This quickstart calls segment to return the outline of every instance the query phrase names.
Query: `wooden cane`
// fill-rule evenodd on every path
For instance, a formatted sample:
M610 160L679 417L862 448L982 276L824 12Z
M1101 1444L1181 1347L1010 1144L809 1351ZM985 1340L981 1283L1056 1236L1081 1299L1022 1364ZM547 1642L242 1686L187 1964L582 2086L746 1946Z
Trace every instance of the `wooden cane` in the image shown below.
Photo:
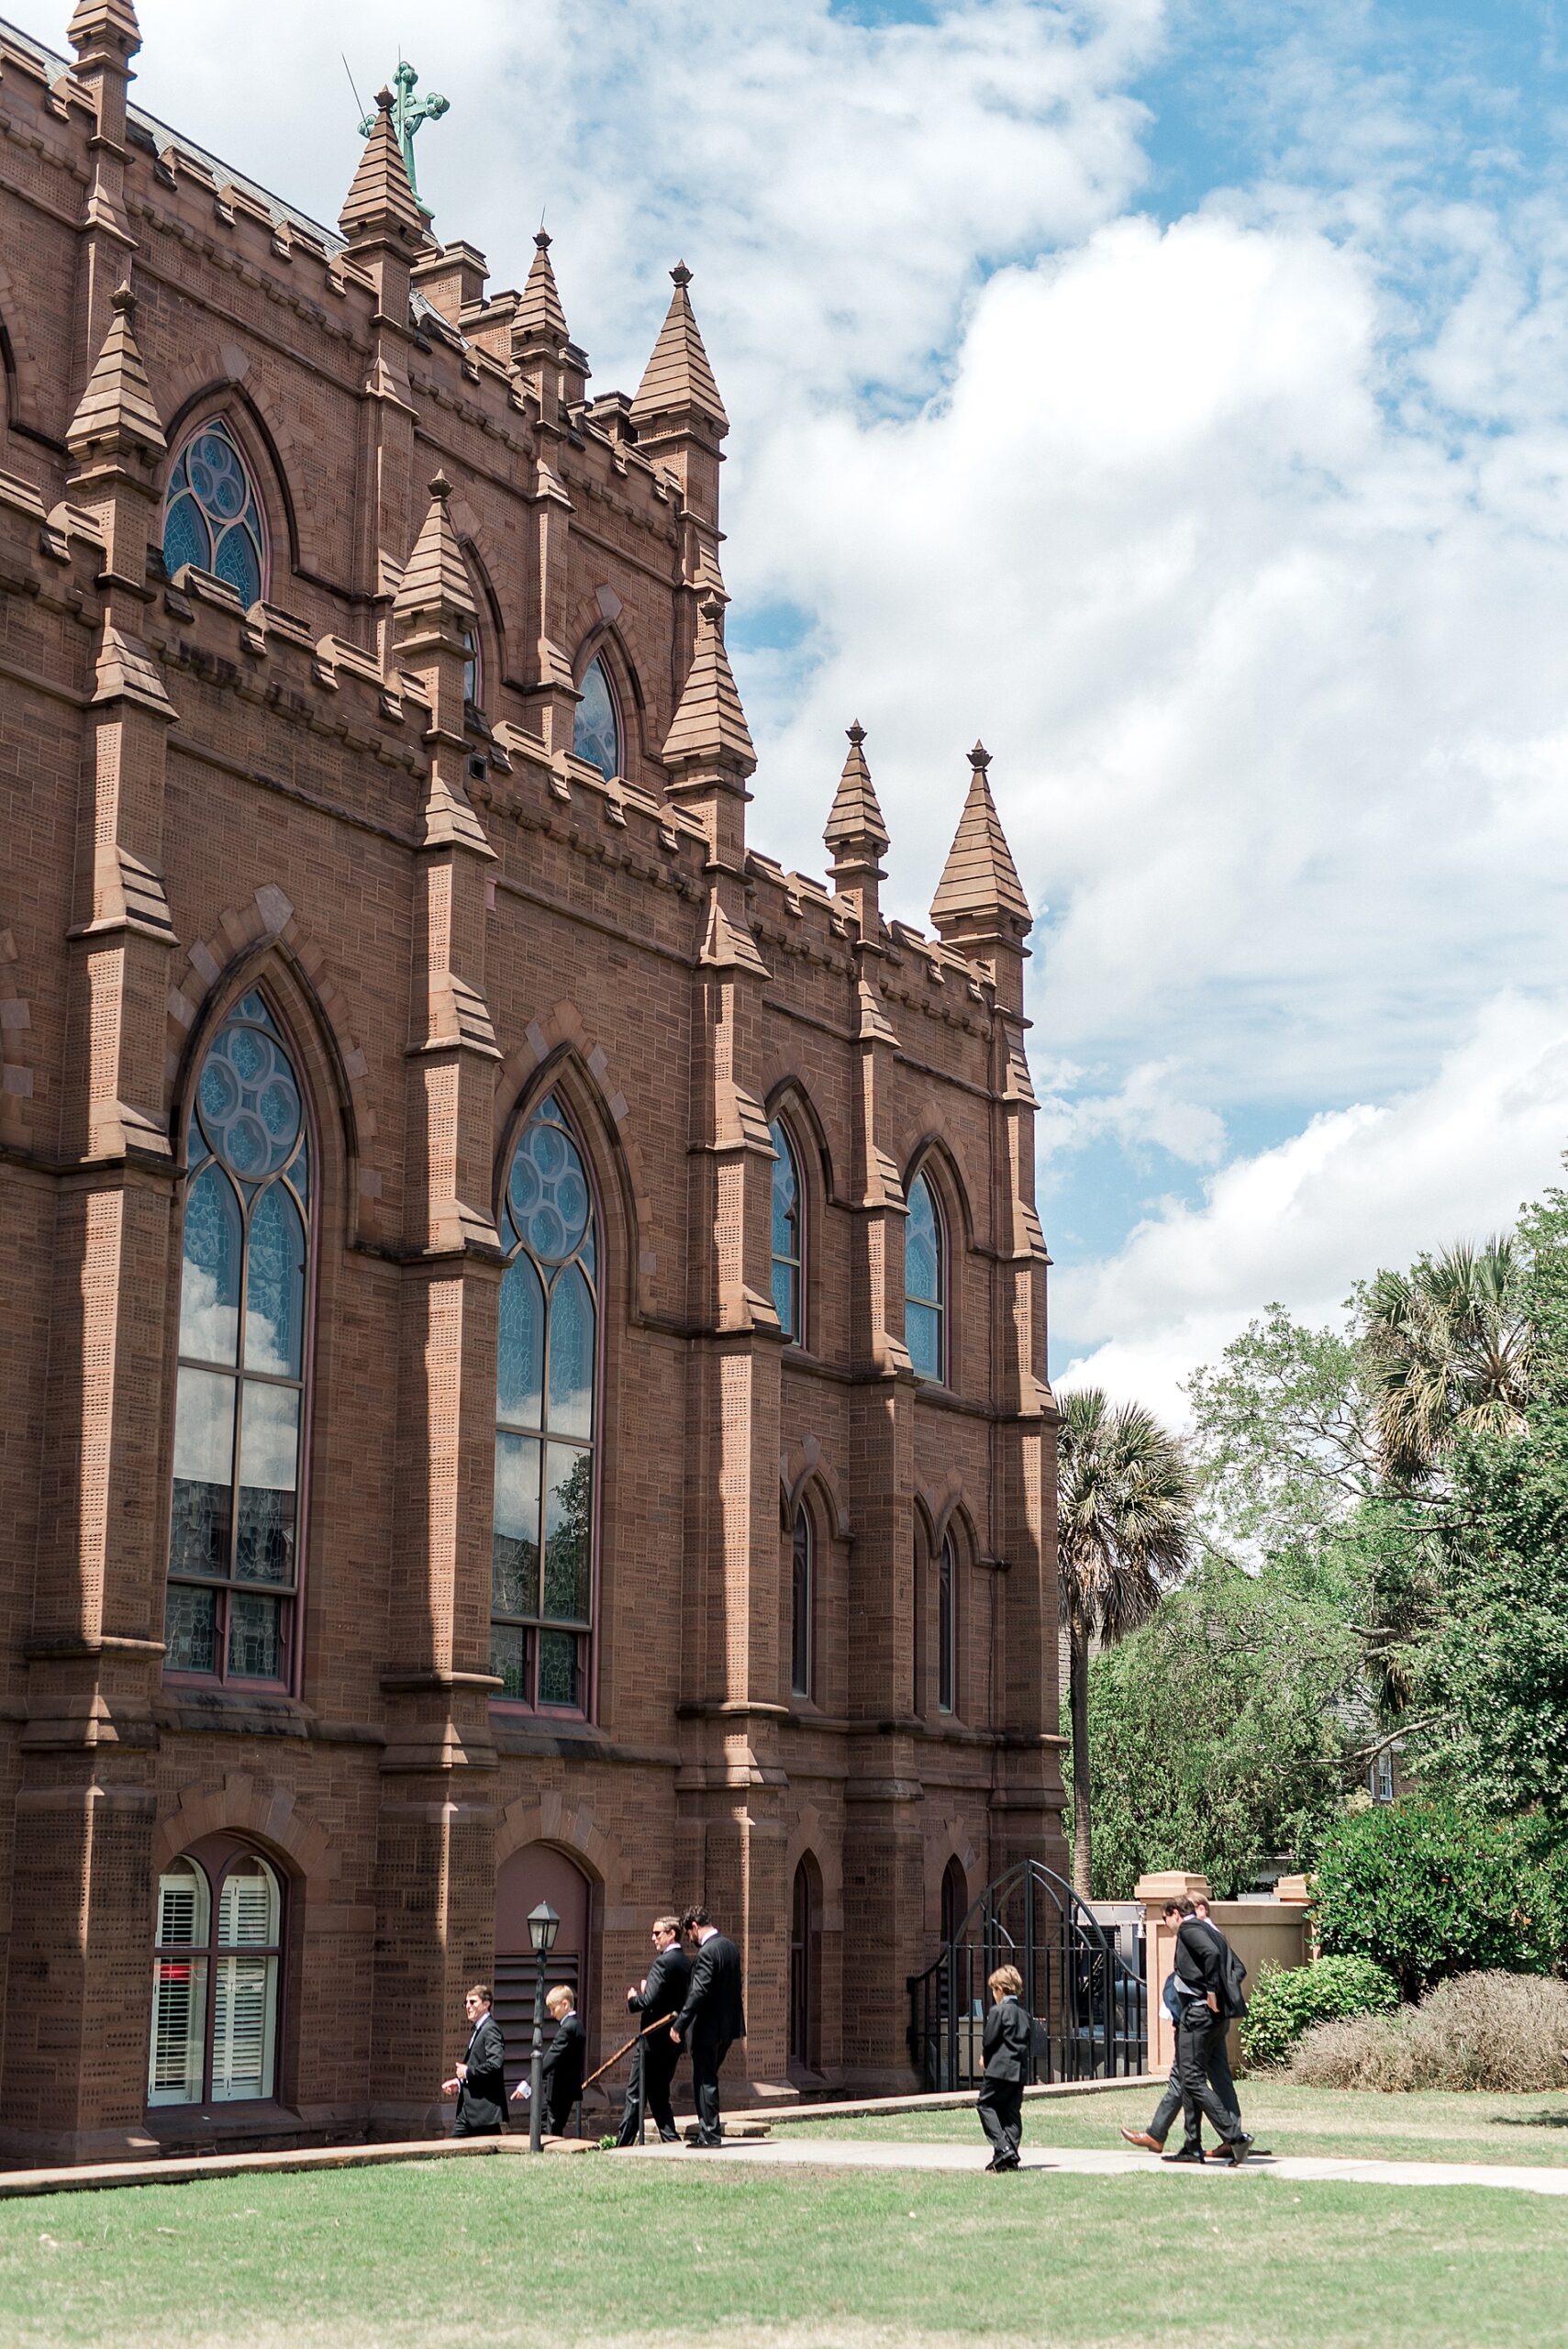
M664 2016L638 2032L620 2047L583 2083L583 2091L592 2085L645 2037L660 2028L667 2028L675 2021L673 2013Z

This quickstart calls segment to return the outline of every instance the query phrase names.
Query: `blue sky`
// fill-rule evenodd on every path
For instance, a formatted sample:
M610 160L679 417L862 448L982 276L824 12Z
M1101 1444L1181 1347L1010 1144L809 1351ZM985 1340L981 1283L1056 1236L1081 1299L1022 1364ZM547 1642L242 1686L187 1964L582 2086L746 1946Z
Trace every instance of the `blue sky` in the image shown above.
M817 872L848 721L858 715L893 836L888 900L923 920L979 735L1038 923L1031 975L1042 1217L1052 1251L1053 1374L1102 1380L1180 1414L1182 1379L1273 1297L1320 1319L1374 1265L1505 1220L1556 1173L1568 1120L1568 14L1546 0L1237 0L755 1L727 14L690 0L453 0L436 17L377 1L141 1L144 102L323 217L335 216L356 151L339 50L371 87L404 47L452 112L422 135L421 184L440 232L479 243L500 284L519 282L542 204L569 318L603 388L635 384L681 254L733 424L724 485L732 647L761 760L751 820L758 845ZM287 104L255 106L287 56ZM25 17L58 43L64 5Z

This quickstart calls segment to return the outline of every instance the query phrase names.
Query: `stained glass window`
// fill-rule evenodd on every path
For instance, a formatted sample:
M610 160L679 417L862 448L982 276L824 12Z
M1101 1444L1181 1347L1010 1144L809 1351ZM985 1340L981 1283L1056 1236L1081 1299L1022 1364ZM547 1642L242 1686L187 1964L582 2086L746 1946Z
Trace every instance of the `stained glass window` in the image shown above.
M213 1872L218 1887L215 1904L207 1871L195 1855L177 1860L159 1880L148 2097L150 2107L264 2099L273 2097L282 1943L282 1889L275 1871L256 1853L233 1848Z
M797 1508L794 1520L792 1552L792 1693L809 1698L812 1693L814 1608L812 1526L806 1508Z
M906 1342L915 1372L923 1378L940 1382L944 1375L944 1331L946 1286L945 1234L940 1208L929 1178L920 1174L910 1186L906 1236Z
M172 1510L165 1632L167 1670L220 1680L287 1682L298 1571L298 1503L303 1419L310 1190L310 1143L301 1089L282 1035L261 994L251 991L228 1014L203 1061L188 1122Z
M236 588L247 609L263 596L265 582L265 529L252 477L231 431L220 418L201 426L181 448L172 470L165 498L162 551L169 576L189 562L221 578Z
M607 781L621 773L621 731L615 696L602 660L594 661L583 676L579 688L581 696L574 719L573 753L596 768Z
M502 1681L501 1701L580 1711L586 1708L588 1642L592 1627L594 1446L596 1417L598 1302L593 1195L581 1152L561 1103L550 1094L531 1116L512 1152L500 1227L509 1258L500 1294L490 1670Z
M773 1174L772 1201L772 1296L785 1338L800 1344L803 1334L802 1304L802 1188L798 1163L787 1130L780 1120L774 1119L769 1129L776 1156Z

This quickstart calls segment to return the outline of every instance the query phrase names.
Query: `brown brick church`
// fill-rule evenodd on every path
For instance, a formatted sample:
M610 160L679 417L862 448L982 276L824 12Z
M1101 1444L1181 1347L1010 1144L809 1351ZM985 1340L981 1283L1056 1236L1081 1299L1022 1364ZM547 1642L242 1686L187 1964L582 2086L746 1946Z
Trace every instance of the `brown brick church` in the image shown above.
M563 1919L551 1977L574 1981L594 2050L610 2052L658 1910L703 1898L743 1947L751 2037L728 2062L729 2091L907 2085L906 1982L981 1887L1022 1855L1061 1861L1050 1394L1021 985L1029 918L978 748L954 775L955 837L925 938L878 909L888 837L858 727L821 754L828 883L782 870L749 837L769 803L726 651L717 484L728 422L680 268L637 395L591 395L542 236L522 293L488 291L479 251L434 240L384 93L330 233L127 103L139 32L131 0L80 0L65 58L0 25L0 1931L5 1934L0 2159L433 2131L470 1981L495 1976L517 2054L531 1993L526 1914L544 1895Z

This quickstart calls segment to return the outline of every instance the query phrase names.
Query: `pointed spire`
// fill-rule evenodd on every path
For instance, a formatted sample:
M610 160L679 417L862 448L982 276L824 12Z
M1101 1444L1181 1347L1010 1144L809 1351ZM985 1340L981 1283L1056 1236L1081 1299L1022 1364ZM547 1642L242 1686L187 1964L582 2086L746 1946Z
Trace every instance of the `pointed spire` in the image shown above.
M97 449L137 450L153 457L164 453L167 443L133 330L136 298L128 284L122 284L111 295L112 318L109 329L67 434L67 445L74 457L82 458Z
M889 838L862 746L867 736L857 719L847 731L850 746L824 835L825 842L830 852L869 850L873 858L888 849Z
M728 431L728 418L695 320L687 291L693 274L682 261L670 273L675 291L631 407L632 419L641 431L665 418L674 421L702 417L718 439Z
M665 764L717 763L749 774L755 768L755 753L723 639L723 614L728 598L711 559L706 559L701 575L695 647L675 715L662 752Z
M376 95L377 110L339 223L350 246L384 236L410 247L423 244L427 236L426 220L411 185L392 118L395 94L384 86Z
M67 28L67 38L81 60L85 52L109 44L121 60L128 60L141 46L141 36L133 0L79 0Z
M444 613L460 621L472 621L476 616L476 608L465 565L448 509L452 485L439 471L429 482L431 504L394 602L394 613L400 621L431 612Z
M534 236L536 251L513 322L513 334L543 333L560 344L569 340L567 322L549 254L551 239L542 227Z
M987 779L990 755L979 741L968 755L973 775L962 813L930 910L940 934L946 936L948 926L974 918L1006 917L1027 930L1031 919L1030 910L1002 829Z

